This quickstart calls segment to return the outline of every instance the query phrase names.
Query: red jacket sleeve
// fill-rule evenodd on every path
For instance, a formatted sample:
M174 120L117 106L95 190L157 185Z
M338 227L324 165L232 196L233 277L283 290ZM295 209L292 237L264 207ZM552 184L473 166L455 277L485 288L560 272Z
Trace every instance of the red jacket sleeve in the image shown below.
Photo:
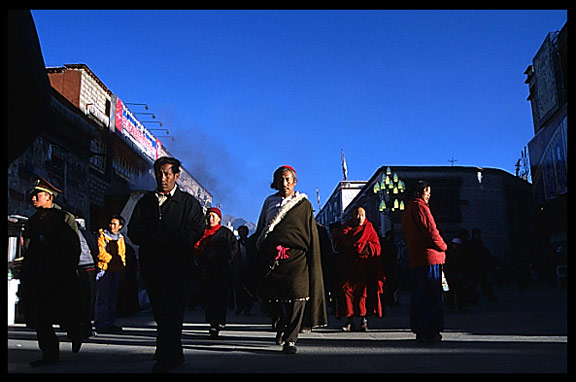
M425 232L423 232L423 236L429 238L431 243L436 250L443 251L447 251L447 246L440 234L437 228L428 206L426 205L421 205L421 208L418 209L418 217L422 225L420 225Z

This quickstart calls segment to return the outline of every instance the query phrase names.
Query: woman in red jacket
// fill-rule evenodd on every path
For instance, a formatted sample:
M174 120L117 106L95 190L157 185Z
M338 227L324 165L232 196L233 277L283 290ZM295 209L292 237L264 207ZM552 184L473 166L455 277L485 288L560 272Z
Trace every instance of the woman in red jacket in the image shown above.
M413 199L408 202L402 217L402 229L407 246L412 277L410 318L411 328L416 335L417 341L432 342L439 342L442 337L439 332L444 331L442 305L442 265L445 261L445 252L447 247L438 230L429 208L428 203L431 193L430 183L419 181Z

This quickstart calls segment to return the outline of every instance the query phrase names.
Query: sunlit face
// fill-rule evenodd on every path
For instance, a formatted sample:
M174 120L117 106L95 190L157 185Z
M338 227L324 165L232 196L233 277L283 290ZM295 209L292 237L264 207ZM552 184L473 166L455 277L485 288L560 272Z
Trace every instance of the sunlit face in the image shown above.
M119 220L115 218L112 218L109 224L109 229L112 234L117 234L122 228L122 226Z
M159 171L155 174L158 187L158 190L165 193L171 191L174 187L176 182L179 177L179 173L174 174L172 168L171 164L168 163L163 165L159 169Z
M421 197L426 203L428 203L431 195L431 189L429 185L428 187L424 188L422 192Z
M285 170L277 180L277 185L281 196L286 197L290 196L294 193L294 189L296 182L291 171Z
M366 219L366 214L364 209L360 207L361 208L357 208L356 213L356 220L358 223L358 225L362 225L365 223Z
M213 212L209 212L206 219L207 221L207 225L210 227L214 227L218 225L220 223L221 219L218 214L217 214Z
M53 204L53 197L50 193L42 191L38 191L33 194L31 198L32 200L32 204L33 204L35 208L51 208Z

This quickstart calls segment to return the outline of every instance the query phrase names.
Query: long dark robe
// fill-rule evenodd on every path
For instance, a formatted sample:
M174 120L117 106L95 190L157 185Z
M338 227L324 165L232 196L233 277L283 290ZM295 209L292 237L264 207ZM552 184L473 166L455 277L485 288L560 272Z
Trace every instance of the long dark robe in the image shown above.
M262 284L262 296L272 301L287 301L308 298L306 305L310 313L309 319L312 327L325 326L327 321L319 238L311 204L306 198L302 198L299 202L291 207L258 244L258 261L261 267L261 274L264 278ZM273 263L278 253L277 246L288 248L288 258L278 260L272 271L268 267ZM255 235L262 235L266 233L260 231Z
M226 324L226 314L233 283L232 262L238 251L238 243L233 233L226 227L221 226L211 235L200 240L205 240L205 244L201 248L197 250L198 261L201 271L200 285L203 291L206 321L214 326L218 324Z
M21 279L21 295L26 325L36 329L41 322L49 322L64 325L81 322L80 281L77 270L81 249L78 235L67 223L67 213L57 208L40 208L27 222L25 234L25 248Z

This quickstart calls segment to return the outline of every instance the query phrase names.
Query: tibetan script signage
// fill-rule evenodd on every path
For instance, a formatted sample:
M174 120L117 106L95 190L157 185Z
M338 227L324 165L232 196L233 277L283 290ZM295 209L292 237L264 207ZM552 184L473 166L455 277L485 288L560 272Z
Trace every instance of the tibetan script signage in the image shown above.
M140 121L136 118L119 98L117 97L115 113L115 129L116 133L124 137L132 143L144 156L149 158L154 161L158 158L158 153L161 147L161 142L151 133L146 129Z

